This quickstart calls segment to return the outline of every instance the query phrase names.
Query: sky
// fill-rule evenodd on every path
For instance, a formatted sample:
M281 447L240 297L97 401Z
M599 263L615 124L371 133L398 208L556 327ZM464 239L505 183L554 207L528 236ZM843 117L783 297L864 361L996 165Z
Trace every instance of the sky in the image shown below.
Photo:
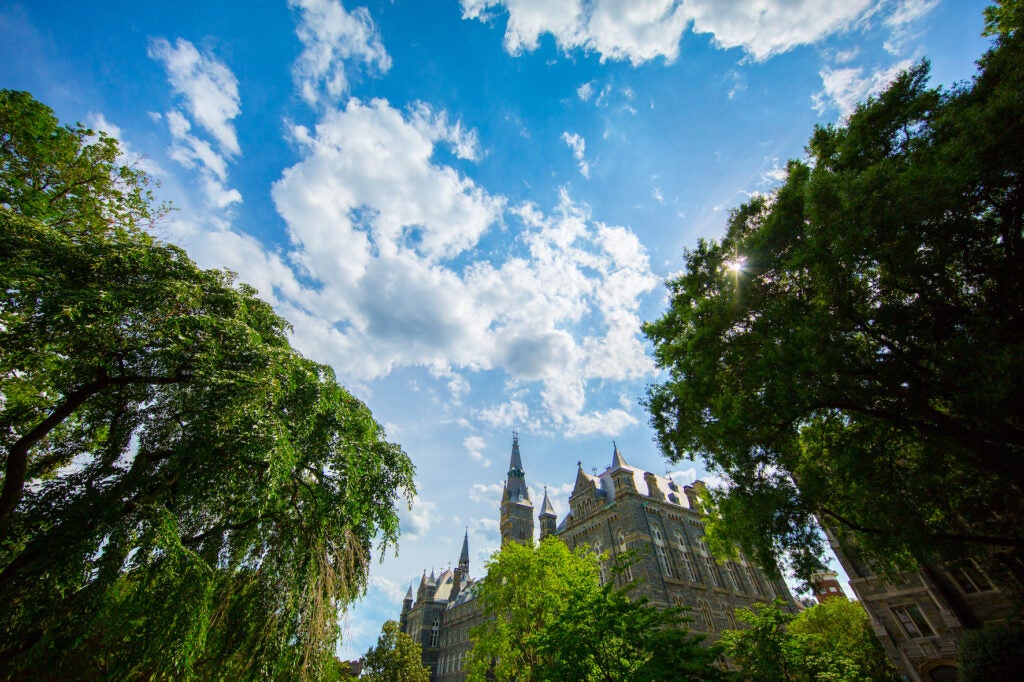
M292 343L306 356L335 367L339 380L364 402L416 464L418 495L403 513L399 551L375 552L367 597L344 618L340 655L354 659L374 643L384 619L397 617L409 582L457 561L464 532L468 531L474 577L499 544L498 507L514 430L518 431L527 480L538 510L546 487L561 520L579 460L588 471L608 466L615 441L630 464L685 482L715 479L696 462L667 463L659 453L640 399L658 375L640 325L659 316L667 301L663 282L682 267L684 249L723 235L729 210L780 185L787 159L801 158L814 126L841 123L857 104L922 57L931 60L933 84L948 86L969 79L989 41L981 36L983 2L971 0L558 0L249 0L245 2L6 2L0 5L0 87L29 91L66 122L80 121L122 140L126 158L160 182L159 197L176 208L157 228L158 237L183 245L201 266L234 270L294 325Z

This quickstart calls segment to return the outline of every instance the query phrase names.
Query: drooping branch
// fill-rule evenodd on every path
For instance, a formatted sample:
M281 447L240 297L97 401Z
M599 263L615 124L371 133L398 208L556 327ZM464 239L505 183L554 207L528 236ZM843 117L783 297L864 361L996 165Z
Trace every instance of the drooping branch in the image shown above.
M181 368L171 376L131 375L111 377L103 367L97 371L96 379L65 395L64 400L42 421L16 441L11 447L8 453L3 490L0 494L0 524L4 524L15 509L23 494L28 468L29 453L34 446L93 396L112 386L141 385L165 385L186 382L191 377Z

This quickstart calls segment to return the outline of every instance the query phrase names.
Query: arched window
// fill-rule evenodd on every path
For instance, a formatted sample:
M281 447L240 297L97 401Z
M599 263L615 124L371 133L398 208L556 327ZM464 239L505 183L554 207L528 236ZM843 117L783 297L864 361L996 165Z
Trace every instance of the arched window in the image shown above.
M698 600L698 606L703 622L705 632L714 632L715 630L710 606L708 602L704 600Z
M668 577L673 577L673 573L669 562L666 550L666 545L660 529L655 526L651 529L655 547L655 550L659 563L661 569L664 575Z
M601 558L603 551L603 545L601 540L594 541L593 550L599 557L599 571L600 583L603 585L608 582L608 574L607 561Z
M619 553L625 553L629 550L623 534L620 532L618 535ZM623 572L623 577L626 582L632 582L633 578L631 566L625 566Z
M439 619L435 618L431 627L431 632L430 647L437 647L439 631Z
M675 535L677 545L684 567L686 574L690 581L699 582L699 577L686 541L682 534L677 532Z

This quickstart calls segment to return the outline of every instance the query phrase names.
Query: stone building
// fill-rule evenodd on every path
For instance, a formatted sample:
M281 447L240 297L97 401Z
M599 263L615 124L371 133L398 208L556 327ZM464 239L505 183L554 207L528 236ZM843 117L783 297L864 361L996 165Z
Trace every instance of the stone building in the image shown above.
M646 596L654 606L680 605L691 608L691 629L713 642L721 631L736 627L734 609L783 596L793 613L799 608L781 577L770 577L743 557L718 565L704 542L703 518L696 506L701 481L682 487L669 479L630 466L616 446L613 450L611 463L602 474L586 474L579 462L566 516L559 522L546 492L538 518L541 539L555 533L572 549L584 544L609 556L601 566L601 580L636 581L635 594ZM469 631L483 620L482 610L476 596L478 583L469 577L468 533L457 570L423 576L414 600L411 586L401 613L401 628L423 647L423 662L431 669L431 682L462 682L465 678L465 659L471 647ZM501 542L534 542L534 508L528 493L518 439L515 435L500 508ZM632 562L623 573L614 574L611 567L626 551Z
M875 574L870 564L859 556L851 542L839 542L834 534L829 533L830 542L849 578L849 584L869 615L873 629L890 659L904 679L913 682L954 682L957 678L956 661L962 636L965 629L1004 622L1013 609L1013 598L998 586L1004 576L991 576L972 560L967 560L958 566L922 565L921 570L903 573L888 580Z

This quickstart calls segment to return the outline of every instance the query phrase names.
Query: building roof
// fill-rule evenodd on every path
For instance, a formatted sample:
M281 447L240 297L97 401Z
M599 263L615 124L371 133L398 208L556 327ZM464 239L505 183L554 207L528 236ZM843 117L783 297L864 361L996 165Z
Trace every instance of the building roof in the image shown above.
M545 485L544 499L541 508L539 516L556 516L555 511L549 499L547 492L547 488Z

